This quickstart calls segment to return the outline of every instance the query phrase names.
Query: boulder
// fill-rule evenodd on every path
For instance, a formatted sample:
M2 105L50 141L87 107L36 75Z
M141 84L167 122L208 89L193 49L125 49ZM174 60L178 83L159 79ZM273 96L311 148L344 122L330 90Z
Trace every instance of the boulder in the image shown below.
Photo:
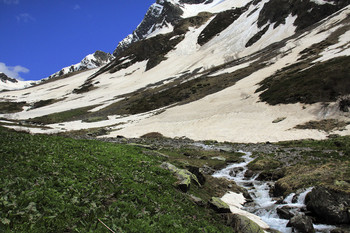
M205 207L203 206L205 206L205 202L200 198L193 195L189 195L190 199L191 200L196 204L199 206Z
M255 174L255 172L251 170L248 169L245 173L244 176L246 178L250 178L254 176Z
M258 224L246 217L242 215L234 214L224 214L222 215L226 223L226 225L230 226L233 228L233 232L244 233L263 233L265 232Z
M350 195L347 193L341 191L337 191L333 190L323 187L316 187L307 195L305 200L307 208L310 211L316 216L319 221L330 224L350 224Z
M271 190L271 194L275 197L286 196L289 192L290 194L291 190L290 186L286 183L285 183L280 180L278 180L274 185L272 189Z
M279 217L283 219L290 219L295 216L294 215L291 211L291 208L287 206L282 206L284 207L278 208L277 207L276 211Z
M204 184L206 180L206 178L205 177L201 171L202 170L198 167L192 166L186 166L186 167L188 170L190 172L196 176L198 180L198 181L201 185L205 185Z
M281 204L286 204L286 202L284 200L283 196L281 197L277 197L271 198L276 202L274 203L278 205Z
M208 175L212 175L215 171L214 169L206 165L203 166L203 167L198 170L203 174Z
M209 206L213 209L218 213L231 213L231 211L229 205L222 201L220 198L216 197L212 197L210 201L209 199Z
M178 179L177 186L181 191L186 192L190 189L191 180L192 181L193 181L200 186L201 186L196 176L187 170L185 169L180 169L169 163L165 162L161 164L162 169L166 169L174 173Z
M284 177L284 170L282 169L276 169L272 170L266 170L261 172L257 178L257 180L264 181L276 181Z
M287 225L287 227L291 227L297 231L297 232L308 233L314 233L315 231L312 221L310 217L303 215L299 214L291 218Z
M350 232L350 228L344 229L340 228L336 228L334 229L333 229L329 232L332 233L346 233Z
M238 173L242 172L244 169L243 167L239 167L231 169L231 171L229 173L230 176L235 177L236 177Z

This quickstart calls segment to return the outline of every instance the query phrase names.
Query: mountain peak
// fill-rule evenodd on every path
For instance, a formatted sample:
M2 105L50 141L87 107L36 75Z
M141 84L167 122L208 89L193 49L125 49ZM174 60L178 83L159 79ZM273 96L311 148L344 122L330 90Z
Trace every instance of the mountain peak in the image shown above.
M5 83L9 82L14 83L18 83L18 80L13 78L8 77L7 75L1 72L0 73L0 81Z
M119 43L117 47L113 53L114 56L116 56L129 47L133 43L137 41L142 40L154 36L158 34L162 34L167 33L172 31L174 26L183 18L186 11L186 5L191 5L191 11L192 12L197 12L192 14L191 16L194 16L201 11L200 7L196 10L192 9L194 7L196 7L192 5L206 5L212 3L218 3L223 1L221 0L157 0L156 3L152 4L148 10L144 18L137 28L123 40Z
M109 53L106 53L102 51L98 50L95 53L87 55L86 57L82 59L82 61L76 64L69 66L68 66L53 74L48 77L47 79L49 79L61 76L70 73L84 70L97 68L108 63L113 60L114 56Z
M156 3L152 4L149 8L144 18L135 30L119 43L112 55L116 56L127 48L133 43L146 38L151 34L161 29L165 32L170 32L175 24L181 17L183 11L179 5L178 1L157 0Z

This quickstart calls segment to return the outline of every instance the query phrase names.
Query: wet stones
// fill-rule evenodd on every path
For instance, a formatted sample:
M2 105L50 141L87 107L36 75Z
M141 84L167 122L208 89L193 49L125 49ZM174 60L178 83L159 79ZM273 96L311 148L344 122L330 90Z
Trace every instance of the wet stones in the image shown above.
M229 175L234 177L238 175L237 174L243 171L245 169L241 167L236 167L238 168L233 168L229 173Z
M251 170L248 169L244 174L244 177L247 179L252 178L255 174L255 172Z
M290 219L294 217L295 215L295 213L293 213L293 209L292 208L287 206L282 206L284 207L278 208L277 207L276 211L279 217L283 219Z
M324 187L315 187L306 197L306 203L307 209L313 213L319 221L330 224L350 224L350 195L344 192L332 190Z
M287 225L287 227L292 227L299 232L310 233L314 233L315 231L311 220L310 217L303 215L299 214L291 218Z
M288 184L280 181L277 181L272 188L272 190L271 191L274 197L284 196L287 192L288 190L289 192L290 188Z

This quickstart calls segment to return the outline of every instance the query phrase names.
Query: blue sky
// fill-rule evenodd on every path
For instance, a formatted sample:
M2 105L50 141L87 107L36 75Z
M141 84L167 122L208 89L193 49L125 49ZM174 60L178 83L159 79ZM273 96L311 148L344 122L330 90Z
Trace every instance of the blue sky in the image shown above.
M148 8L156 0L0 0L0 72L8 73L11 77L26 80L36 80L44 78L58 71L62 68L79 62L87 55L98 50L112 53L119 42L134 30L143 18Z

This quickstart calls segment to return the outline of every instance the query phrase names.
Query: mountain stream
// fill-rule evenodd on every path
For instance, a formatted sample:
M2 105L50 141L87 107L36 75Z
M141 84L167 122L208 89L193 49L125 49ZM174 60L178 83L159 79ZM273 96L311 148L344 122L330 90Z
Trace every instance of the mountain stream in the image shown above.
M305 209L306 207L304 203L307 193L313 189L309 188L298 194L293 193L289 195L279 204L270 196L269 192L274 183L267 181L260 181L256 179L258 175L256 175L250 178L246 178L244 175L248 169L247 164L255 159L251 157L251 152L243 152L245 161L237 164L232 164L225 168L213 174L214 177L231 179L235 181L240 186L244 188L248 191L254 202L254 204L243 207L243 209L260 217L264 222L268 224L270 228L278 230L284 233L292 233L292 228L286 226L289 220L280 218L277 213L277 209L283 207L287 208L292 213L300 212L301 209ZM328 232L336 227L333 226L314 224L315 231L323 233Z

